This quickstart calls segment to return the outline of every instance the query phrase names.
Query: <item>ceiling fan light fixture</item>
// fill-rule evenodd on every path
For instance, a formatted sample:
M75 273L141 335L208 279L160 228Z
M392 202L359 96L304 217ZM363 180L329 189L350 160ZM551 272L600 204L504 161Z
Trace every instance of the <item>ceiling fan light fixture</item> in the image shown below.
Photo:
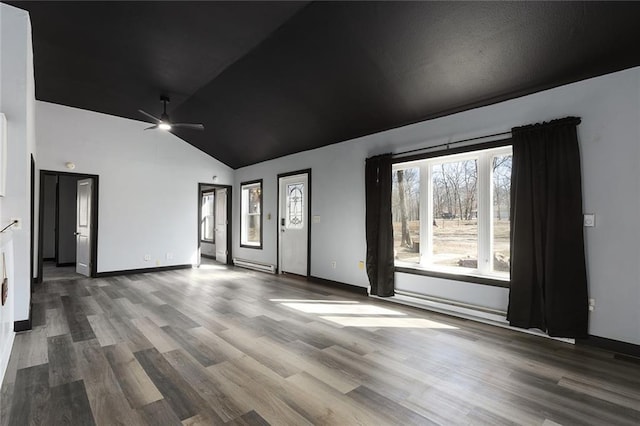
M165 96L161 96L160 100L163 104L163 111L159 118L140 109L138 111L149 119L153 122L157 123L150 127L144 129L144 130L159 129L165 131L169 131L174 128L185 128L199 130L204 130L204 124L186 123L172 123L166 110L166 106L169 101L169 98Z

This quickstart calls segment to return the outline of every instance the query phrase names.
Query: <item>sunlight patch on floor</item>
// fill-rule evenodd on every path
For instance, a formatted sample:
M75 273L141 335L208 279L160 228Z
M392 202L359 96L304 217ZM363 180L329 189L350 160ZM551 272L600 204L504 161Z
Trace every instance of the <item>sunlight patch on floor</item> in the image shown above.
M380 307L367 304L349 304L315 303L282 303L282 305L307 313L317 314L368 315L391 315L404 316L404 313L385 308Z
M340 300L342 301L334 300L325 300L307 299L309 300L301 299L268 299L272 302L285 303L318 303L341 304L360 304L356 301Z
M202 264L198 267L195 267L195 269L206 270L224 270L228 268L224 265L208 264Z
M268 299L272 302L309 314L317 314L320 318L341 326L348 327L383 328L410 328L433 329L458 329L458 327L422 318L408 317L408 314L388 308L346 300L281 299Z
M419 318L377 317L363 317L341 316L321 316L320 318L333 322L342 326L349 327L388 328L412 328L435 329L458 329L458 327L430 320Z

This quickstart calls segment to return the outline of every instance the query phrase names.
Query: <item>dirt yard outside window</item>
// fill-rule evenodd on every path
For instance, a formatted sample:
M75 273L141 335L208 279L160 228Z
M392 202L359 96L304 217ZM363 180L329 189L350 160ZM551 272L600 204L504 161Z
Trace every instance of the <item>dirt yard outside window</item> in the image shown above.
M477 264L477 237L478 233L477 220L443 219L436 219L433 228L433 239L434 247L433 256L435 265L454 267L463 267L475 269ZM510 256L510 221L504 220L494 220L493 244L494 260L494 270L500 272L508 272ZM420 226L419 221L409 221L408 225L413 245L409 247L401 245L401 222L393 223L394 233L394 244L396 260L413 263L419 263L420 239L419 230Z

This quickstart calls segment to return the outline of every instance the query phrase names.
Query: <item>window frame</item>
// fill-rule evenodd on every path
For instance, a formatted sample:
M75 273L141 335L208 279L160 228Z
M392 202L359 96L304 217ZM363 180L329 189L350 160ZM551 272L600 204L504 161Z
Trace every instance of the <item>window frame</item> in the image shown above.
M259 179L240 183L240 247L244 248L259 249L263 249L263 199L264 195L263 188L263 179ZM248 225L248 215L259 215L260 219L260 223L259 244L255 244L245 241L244 227ZM255 187L258 187L260 191L259 213L249 213L245 210L249 207L245 203L244 191Z
M493 141L408 156L399 156L393 160L392 165L393 172L399 169L415 167L420 168L420 248L426 246L421 243L428 240L426 247L430 252L432 245L433 204L432 177L431 172L433 164L452 161L462 161L478 157L478 212L480 216L481 202L485 207L484 216L491 211L493 203L493 183L491 177L491 158L500 154L499 149L504 147L505 151L512 147L512 138L508 138ZM421 251L419 264L397 262L394 258L394 272L406 273L478 284L508 288L510 284L510 279L487 273L488 268L477 268L464 274L464 269L447 271L445 267L441 269L429 267L423 256L428 257ZM478 217L478 264L483 256L491 255L493 240L493 224L491 213L488 220L482 219L484 223L479 223L482 218ZM497 152L483 153L494 148ZM422 221L423 213L427 216ZM483 241L481 244L481 233Z
M201 201L200 210L201 208L201 218L200 223L201 229L200 236L200 240L202 243L215 244L215 189L210 189L212 190L207 189L202 191L200 195ZM212 204L211 215L213 223L213 235L212 239L205 239L204 234L202 227L206 216L202 214L202 208L204 205L204 197L210 195L213 194L214 200Z

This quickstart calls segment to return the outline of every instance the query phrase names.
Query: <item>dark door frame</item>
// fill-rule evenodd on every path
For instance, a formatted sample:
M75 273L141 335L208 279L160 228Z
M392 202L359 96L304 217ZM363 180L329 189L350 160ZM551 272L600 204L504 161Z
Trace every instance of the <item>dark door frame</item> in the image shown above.
M280 214L280 179L286 177L302 174L307 174L307 196L308 200L307 205L307 268L306 278L310 277L311 253L311 237L312 219L311 215L312 193L312 168L278 174L276 183L277 187L277 200L276 241L276 250L277 264L276 273L281 272L280 257L280 223L281 219Z
M35 167L36 169L35 160L33 154L31 154L30 168L30 191L31 189L30 198L30 234L31 238L30 245L30 290L32 294L34 290L35 278L34 269L35 235ZM29 317L31 320L31 309Z
M201 261L201 241L202 201L202 194L209 191L211 189L227 189L227 250L227 265L233 265L232 248L232 185L224 185L204 183L198 183L197 222L197 251L198 255L197 264L199 268Z
M46 170L40 170L39 207L38 251L38 270L37 283L43 283L43 254L44 196L44 183L46 175L59 177L60 176L71 176L83 179L86 178L91 178L95 181L92 195L91 232L92 237L91 246L91 260L90 277L97 277L98 233L99 179L99 175Z

